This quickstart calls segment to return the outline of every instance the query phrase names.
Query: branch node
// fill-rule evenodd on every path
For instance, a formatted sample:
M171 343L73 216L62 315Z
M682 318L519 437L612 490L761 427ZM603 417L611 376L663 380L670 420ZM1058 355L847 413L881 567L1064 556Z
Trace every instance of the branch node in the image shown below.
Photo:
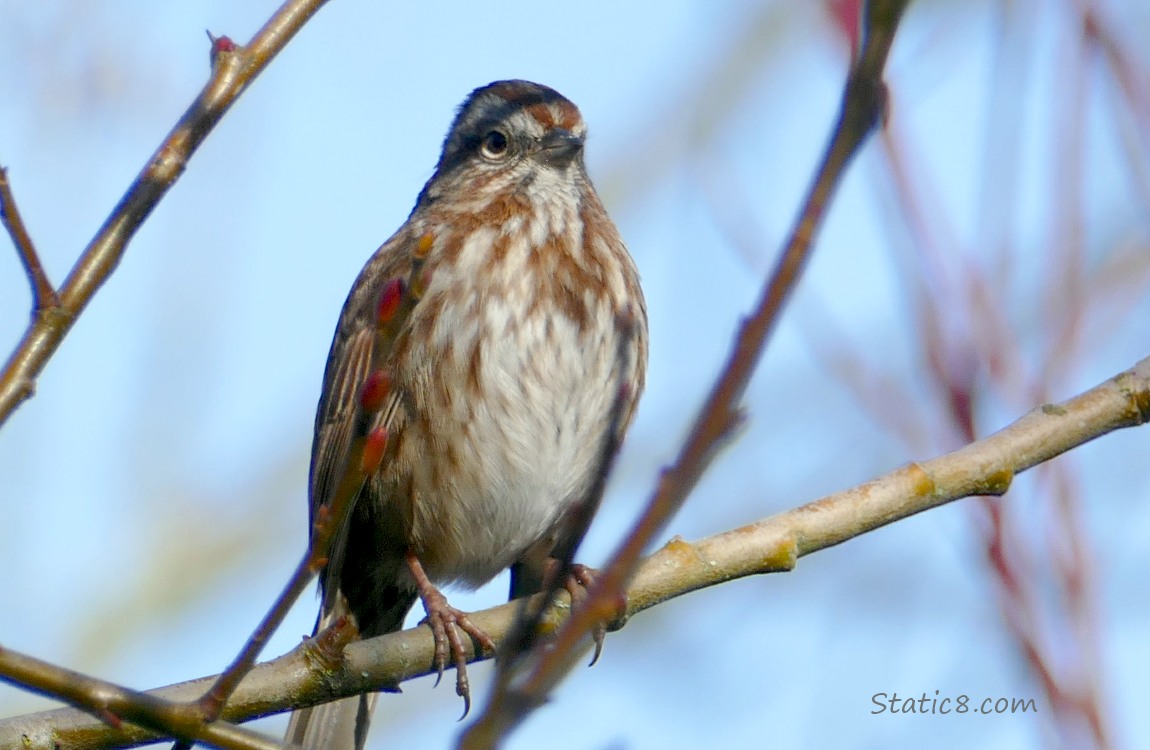
M109 709L105 707L96 712L99 719L114 729L118 731L122 729L123 725L121 718Z
M937 494L937 487L931 475L917 462L911 462L906 465L903 470L910 482L914 496L922 498L929 497Z
M1137 371L1127 371L1116 376L1114 380L1116 385L1129 401L1131 409L1131 416L1137 420L1137 424L1144 424L1150 421L1150 388L1138 387L1144 385L1144 381L1139 379Z
M214 69L217 65L220 55L235 53L240 47L231 38L226 35L216 36L212 34L210 30L204 30L210 41L210 50L209 55L211 67Z
M799 548L794 536L790 535L783 539L780 543L769 551L762 561L762 573L791 572L797 565L799 554Z
M358 629L349 617L344 616L337 619L329 626L313 637L305 640L301 647L301 652L310 661L314 663L325 673L340 670L344 664L344 651L347 645L358 637Z
M1014 476L1014 472L1010 467L1005 467L999 470L988 472L984 479L985 483L982 490L982 494L986 495L999 496L1006 494L1012 484Z

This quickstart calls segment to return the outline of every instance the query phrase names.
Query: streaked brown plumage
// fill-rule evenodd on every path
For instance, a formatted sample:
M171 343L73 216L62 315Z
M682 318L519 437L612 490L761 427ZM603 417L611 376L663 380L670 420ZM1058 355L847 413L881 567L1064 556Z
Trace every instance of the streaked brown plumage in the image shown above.
M424 573L431 583L480 586L510 566L513 597L538 590L551 550L566 537L568 515L583 502L598 471L620 383L628 394L618 431L625 431L644 383L647 316L635 266L587 177L581 152L586 129L577 107L550 88L523 81L500 81L474 91L461 107L446 140L437 168L405 224L369 260L348 295L330 352L315 425L310 491L311 515L332 496L349 451L360 389L372 366L377 304L388 280L409 277L413 252L423 242L422 292L403 324L385 363L392 389L381 419L390 436L383 464L360 491L348 526L321 577L323 601L318 629L347 614L365 638L398 629L421 593L432 618L440 617L449 636L457 614L417 583ZM295 714L287 738L308 747L361 747L372 699L349 699ZM626 333L618 325L623 316L635 323Z

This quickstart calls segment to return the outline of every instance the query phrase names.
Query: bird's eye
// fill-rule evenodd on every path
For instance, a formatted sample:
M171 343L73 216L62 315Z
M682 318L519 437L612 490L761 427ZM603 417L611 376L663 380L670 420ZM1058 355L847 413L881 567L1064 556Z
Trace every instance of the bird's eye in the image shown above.
M508 148L508 140L505 134L497 130L492 130L485 135L482 141L481 148L482 154L489 159L501 159L506 155Z

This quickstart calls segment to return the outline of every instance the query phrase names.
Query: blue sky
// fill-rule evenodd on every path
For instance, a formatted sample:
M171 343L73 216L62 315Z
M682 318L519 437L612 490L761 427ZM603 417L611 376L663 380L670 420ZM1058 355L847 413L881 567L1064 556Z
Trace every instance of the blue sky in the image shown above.
M402 222L433 166L455 107L472 88L499 78L523 77L551 85L579 104L589 125L588 168L640 267L652 319L648 391L583 559L600 561L637 511L692 416L793 217L833 120L846 59L817 3L505 4L498 7L332 0L228 114L129 248L126 259L49 363L36 393L0 431L0 644L141 688L214 673L228 662L286 578L306 543L306 467L315 399L334 322L348 287L368 255ZM742 581L685 597L644 614L610 637L599 665L576 672L508 745L515 748L754 746L773 744L1016 748L1051 744L1042 716L904 717L870 715L874 693L1040 697L1003 626L969 503L930 512L803 560L793 574ZM942 442L910 321L916 311L904 285L907 243L873 144L847 176L806 277L747 397L749 427L716 464L667 532L693 539L746 523L940 451ZM148 4L123 2L0 3L0 151L33 238L57 283L208 74L206 29L243 41L268 17L275 3L209 1ZM1043 320L1038 304L1052 228L1050 188L1061 173L1053 138L1073 28L1042 3L1018 3L1024 64L1013 89L993 46L1001 19L993 3L921 2L911 12L891 61L895 113L948 224L933 227L945 243L996 269L994 201L1006 200L1018 296L1009 303L1024 350L1041 347ZM1103 668L1117 738L1130 748L1150 744L1146 576L1148 432L1108 436L1071 458L1095 555ZM1116 96L1097 66L1091 68L1084 197L1087 243L1100 266L1109 247L1145 247L1150 233L1109 108ZM454 691L422 679L381 700L373 740L378 745L446 747L459 729ZM1138 291L1117 316L1089 333L1095 344L1056 380L1055 397L1067 397L1146 357L1147 295ZM906 442L863 409L842 372L845 341L875 375L898 385L889 416L920 425L921 441ZM1018 180L1004 198L988 180L999 85L1016 93ZM27 289L14 253L0 251L0 348L9 349L27 321ZM312 627L316 602L308 596L264 655L282 654ZM1112 14L1128 40L1146 40L1150 18L1133 3L1115 3ZM986 431L1003 425L1031 405L1001 400L981 412ZM0 685L0 717L49 704ZM502 578L479 592L452 597L463 608L490 606L506 593ZM1022 477L1011 496L1026 509L1033 481ZM485 691L487 669L476 667L472 683Z

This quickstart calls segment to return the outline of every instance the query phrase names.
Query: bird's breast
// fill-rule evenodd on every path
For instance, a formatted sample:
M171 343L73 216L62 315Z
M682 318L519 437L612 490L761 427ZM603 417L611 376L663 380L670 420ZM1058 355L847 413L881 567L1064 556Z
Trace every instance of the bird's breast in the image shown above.
M412 474L411 543L433 579L481 585L514 562L528 547L553 532L565 509L584 496L595 474L616 388L614 311L606 298L570 270L538 253L562 253L563 236L534 242L525 231L517 239L482 229L473 231L454 253L433 266L428 288L413 316L410 353L405 371L413 412L404 441Z

